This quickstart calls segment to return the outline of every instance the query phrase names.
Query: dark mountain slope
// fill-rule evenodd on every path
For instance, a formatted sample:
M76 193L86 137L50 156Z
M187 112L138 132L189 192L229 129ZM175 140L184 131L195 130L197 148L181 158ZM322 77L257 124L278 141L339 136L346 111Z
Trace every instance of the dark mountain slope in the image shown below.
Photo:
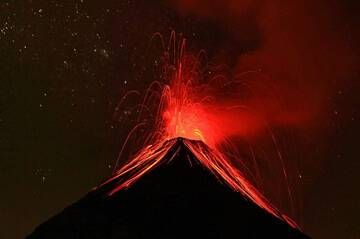
M60 213L41 225L30 235L27 239L48 238L85 238L89 239L128 238L240 238L307 238L306 236L283 221L270 214L240 194L232 190L219 180L208 170L201 165L194 155L185 145L182 139L178 139L166 154L164 160L155 168L141 177L137 182L127 189L121 190L111 196L107 196L117 183L115 179L91 192L82 199L65 209Z

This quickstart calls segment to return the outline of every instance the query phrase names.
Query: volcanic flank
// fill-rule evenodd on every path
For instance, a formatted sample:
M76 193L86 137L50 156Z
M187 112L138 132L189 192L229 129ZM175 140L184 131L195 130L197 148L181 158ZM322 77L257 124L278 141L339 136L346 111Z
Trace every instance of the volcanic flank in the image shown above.
M251 196L236 192L230 184L232 173L227 171L220 162L212 161L207 164L199 156L205 153L208 157L212 150L201 141L196 141L180 138L176 138L165 142L155 149L149 150L147 154L138 156L141 161L135 160L123 168L111 178L89 193L83 198L38 227L27 239L44 238L100 238L104 239L111 238L248 238L308 238L295 227L287 222L286 218L276 211L265 210L261 205L256 204Z

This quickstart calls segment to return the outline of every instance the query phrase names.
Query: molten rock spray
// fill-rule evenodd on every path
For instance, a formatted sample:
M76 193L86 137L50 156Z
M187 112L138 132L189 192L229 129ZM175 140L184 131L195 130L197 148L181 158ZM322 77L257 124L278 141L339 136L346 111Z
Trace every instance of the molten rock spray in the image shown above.
M298 228L295 222L275 208L245 177L244 173L237 167L233 165L224 150L223 144L227 145L228 138L233 134L250 134L267 125L260 116L249 112L245 106L219 102L214 98L209 96L209 90L206 85L202 85L199 81L201 74L199 70L199 58L185 53L185 40L182 40L180 46L174 51L171 64L165 64L163 74L169 80L168 84L163 85L159 83L161 90L159 105L157 110L155 131L147 137L146 144L130 161L115 171L113 176L101 185L105 185L115 179L120 181L109 194L110 196L117 192L130 186L145 174L159 165L164 157L173 146L177 138L191 139L183 141L186 146L200 162L203 166L234 190L240 193L266 211L289 224L294 228ZM210 147L204 147L200 144L190 143L194 141L201 141ZM175 32L170 39L175 43ZM149 94L147 93L144 98L144 105ZM133 131L140 127L140 122ZM287 172L284 170L285 178Z

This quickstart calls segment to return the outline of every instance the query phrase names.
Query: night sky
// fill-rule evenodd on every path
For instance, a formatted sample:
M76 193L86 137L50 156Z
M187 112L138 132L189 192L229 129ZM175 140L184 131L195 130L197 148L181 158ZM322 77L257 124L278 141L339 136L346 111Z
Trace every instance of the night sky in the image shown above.
M36 0L13 1L3 0L0 4L0 83L0 238L22 238L44 221L81 197L111 174L118 154L128 133L134 125L135 104L140 99L130 99L119 109L115 108L125 93L133 89L143 92L153 80L157 80L162 49L159 43L151 44L151 38L157 31L167 40L172 30L186 37L190 51L197 52L204 48L209 60L226 64L234 71L261 67L278 79L283 88L307 92L288 104L308 109L312 116L308 123L291 131L291 144L288 134L279 129L277 135L286 160L299 163L297 173L292 176L298 190L295 217L305 232L315 238L360 238L360 191L359 156L360 114L359 17L360 5L354 1L296 1L287 5L274 1L224 1L219 5L217 0L209 4L205 0L188 1L108 0L100 1L78 0L61 1L49 0ZM296 93L290 90L284 97L292 98Z

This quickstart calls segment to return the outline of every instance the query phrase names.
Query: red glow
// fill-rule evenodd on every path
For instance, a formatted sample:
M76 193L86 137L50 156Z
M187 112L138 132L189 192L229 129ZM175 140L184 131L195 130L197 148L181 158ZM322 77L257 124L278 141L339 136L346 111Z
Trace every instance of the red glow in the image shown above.
M234 104L230 101L218 100L214 96L210 97L208 84L200 84L201 74L198 65L198 59L188 54L184 54L185 41L183 41L179 50L179 54L174 63L165 66L165 75L171 82L167 85L163 85L161 94L155 131L150 138L150 143L139 152L132 160L116 171L113 177L103 184L117 179L117 186L110 192L110 196L118 191L128 187L145 174L161 163L165 156L174 145L177 138L185 138L184 142L186 146L200 162L204 166L233 189L246 197L271 214L287 222L294 227L298 227L293 221L278 211L245 177L241 169L233 165L220 146L227 142L227 138L232 135L250 135L266 127L265 121L261 119L261 115L250 111L242 104Z
M165 128L167 138L172 138L181 137L190 139L203 141L209 145L214 145L216 138L218 135L216 122L207 110L206 104L196 101L195 96L192 91L193 87L192 76L183 73L183 68L181 60L178 66L178 71L176 71L174 78L170 86L165 87L164 94L165 105L164 110L163 117Z
M248 107L255 107L255 103L239 103L239 100L225 100L227 98L217 99L221 97L212 94L212 89L220 86L215 85L199 83L202 78L198 64L198 59L192 55L184 53L184 42L179 50L180 54L179 59L175 64L176 71L169 74L170 84L163 87L160 111L162 112L161 125L159 130L163 132L166 139L181 137L196 140L200 140L214 148L219 144L224 143L227 138L235 135L250 136L266 128L265 118L264 113L250 111ZM223 83L218 84L223 86Z

